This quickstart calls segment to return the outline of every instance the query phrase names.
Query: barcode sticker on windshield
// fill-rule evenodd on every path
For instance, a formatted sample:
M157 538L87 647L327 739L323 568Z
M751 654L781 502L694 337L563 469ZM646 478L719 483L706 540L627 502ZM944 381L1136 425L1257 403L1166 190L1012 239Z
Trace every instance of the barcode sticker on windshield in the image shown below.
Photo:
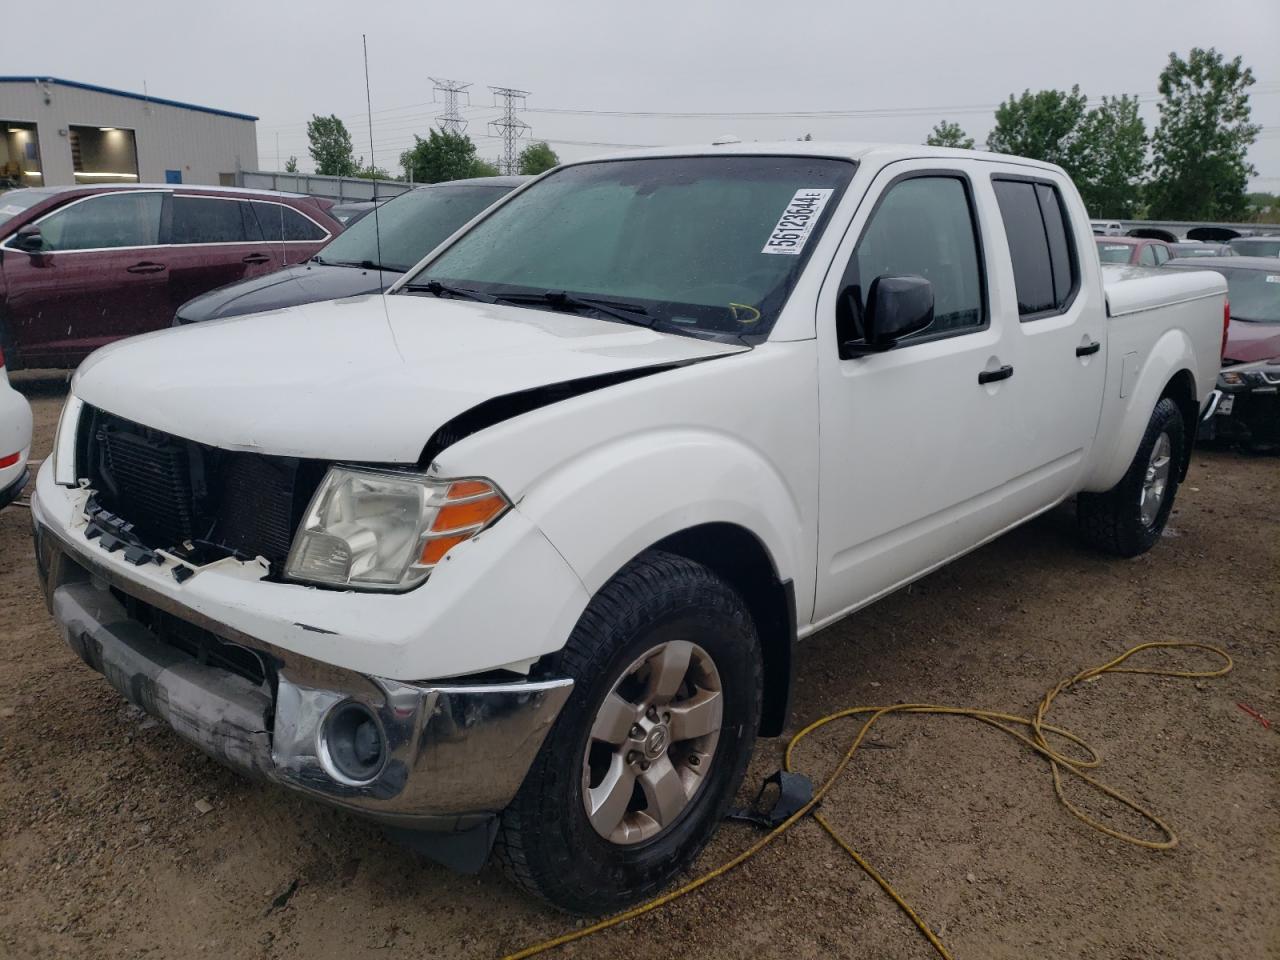
M1270 283L1280 283L1280 275L1267 275L1265 282Z
M797 190L778 221L762 251L766 254L777 254L796 255L800 254L833 191L831 188L807 188Z

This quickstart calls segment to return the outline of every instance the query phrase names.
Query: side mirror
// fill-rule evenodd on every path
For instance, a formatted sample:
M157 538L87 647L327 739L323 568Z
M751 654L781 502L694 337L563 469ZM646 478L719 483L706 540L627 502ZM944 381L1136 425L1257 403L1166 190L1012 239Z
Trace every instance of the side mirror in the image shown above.
M31 253L38 253L42 251L44 246L43 238L39 227L34 225L28 225L19 229L15 236L15 246L19 249Z
M934 296L931 283L923 277L911 275L901 276L884 275L874 279L869 287L863 318L864 339L842 344L842 355L850 357L883 352L893 348L900 340L926 329L932 324L934 317Z

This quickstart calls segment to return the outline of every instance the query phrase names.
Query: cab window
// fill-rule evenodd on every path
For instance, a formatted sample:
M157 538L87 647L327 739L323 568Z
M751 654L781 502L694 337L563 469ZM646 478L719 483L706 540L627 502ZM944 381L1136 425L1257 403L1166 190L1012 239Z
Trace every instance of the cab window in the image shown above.
M157 192L108 193L73 203L38 222L45 252L58 252L112 248L158 246L164 194Z
M882 276L920 276L932 283L935 306L933 324L902 343L971 332L986 326L984 287L977 231L967 181L958 175L923 175L901 180L887 189L864 229L845 272L841 289L852 287L855 295L848 309L843 308L837 318L839 343L856 342L866 337L861 321L866 309L866 295L873 280Z
M1066 309L1079 286L1078 262L1061 195L1056 187L1049 183L1014 178L994 177L993 185L1004 226L1013 268L1020 319L1025 321L1058 314Z
M228 198L184 196L179 195L172 198L172 209L171 244L182 244L242 243L247 239L241 212L242 202Z

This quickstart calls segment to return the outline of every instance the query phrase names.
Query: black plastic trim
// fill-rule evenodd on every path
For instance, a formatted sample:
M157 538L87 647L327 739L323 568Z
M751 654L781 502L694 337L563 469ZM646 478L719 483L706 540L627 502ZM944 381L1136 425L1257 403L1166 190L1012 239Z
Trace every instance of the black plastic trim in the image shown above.
M419 468L426 469L441 452L467 437L502 422L550 405L608 387L723 356L734 356L733 352L620 371L540 386L491 398L457 415L438 427L428 440L418 459Z
M0 491L0 509L2 509L14 501L21 493L29 481L30 476L29 469L25 468L21 474L12 484Z

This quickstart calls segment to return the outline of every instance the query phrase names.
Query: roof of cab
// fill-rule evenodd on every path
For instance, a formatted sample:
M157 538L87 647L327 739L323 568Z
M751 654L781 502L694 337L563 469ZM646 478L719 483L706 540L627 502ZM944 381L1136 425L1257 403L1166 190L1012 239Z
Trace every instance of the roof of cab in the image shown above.
M749 155L784 156L805 156L846 159L857 161L876 161L879 165L902 160L935 158L942 159L975 159L1031 167L1061 173L1061 168L1053 164L1006 154L921 145L868 142L823 141L792 141L745 141L726 143L710 143L640 148L595 156L571 163L595 162L608 159L630 159L687 156Z

